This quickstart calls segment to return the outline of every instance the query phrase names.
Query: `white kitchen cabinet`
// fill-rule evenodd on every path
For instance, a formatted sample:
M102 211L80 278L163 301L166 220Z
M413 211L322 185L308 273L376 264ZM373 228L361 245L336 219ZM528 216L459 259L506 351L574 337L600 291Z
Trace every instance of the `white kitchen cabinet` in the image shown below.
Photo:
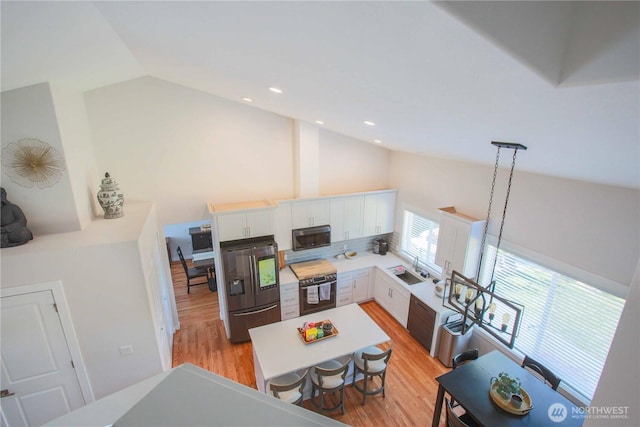
M476 277L484 229L485 221L474 218L456 211L455 207L440 208L441 212L437 249L434 262L443 269L442 276L450 276L452 270L456 270L465 276L471 278Z
M231 204L209 204L209 211L213 216L216 222L217 243L232 240L254 237L266 236L275 234L275 204L265 200L264 201L246 202Z
M353 272L346 272L337 274L336 295L336 306L339 307L345 305L351 304L353 301L352 295L353 281Z
M336 301L338 306L354 303L359 303L371 299L370 290L370 279L369 268L362 269L338 273L337 278L337 289L336 293L337 297Z
M273 210L258 210L254 211L239 212L220 214L216 216L219 241L226 241L274 234L274 214Z
M336 242L363 237L363 229L364 195L353 195L355 196L336 197L330 198L330 224L332 228L331 236L332 242Z
M330 224L330 201L327 197L326 199L317 199L291 202L291 218L292 228L296 229Z
M407 328L408 314L409 310L410 292L395 281L383 271L379 269L376 271L375 290L375 301L379 304L397 320L403 327Z
M363 236L371 236L393 232L395 205L396 190L391 191L386 191L377 193L367 194L364 197L363 232Z
M300 316L299 295L299 282L292 282L294 283L280 284L280 294L281 316L281 320L285 320L298 317Z
M355 271L353 275L353 288L352 292L353 298L353 302L359 303L367 300L371 299L371 295L370 288L371 288L370 279L369 268L368 268Z

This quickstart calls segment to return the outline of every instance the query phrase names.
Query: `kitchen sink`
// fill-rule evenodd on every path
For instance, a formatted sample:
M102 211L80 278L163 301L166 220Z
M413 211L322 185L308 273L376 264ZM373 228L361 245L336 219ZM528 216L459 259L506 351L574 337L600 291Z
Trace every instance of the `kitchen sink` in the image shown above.
M409 285L414 285L423 282L422 279L412 274L403 266L397 266L389 269L391 272L393 274L404 282Z

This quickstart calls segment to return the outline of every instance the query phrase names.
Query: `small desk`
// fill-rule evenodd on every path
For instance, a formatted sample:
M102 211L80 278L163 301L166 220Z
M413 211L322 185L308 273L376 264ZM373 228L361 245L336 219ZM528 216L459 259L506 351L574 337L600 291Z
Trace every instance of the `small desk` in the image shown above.
M445 390L481 425L506 427L515 426L581 426L584 420L580 414L572 415L572 409L577 407L546 384L500 352L496 350L468 363L437 378L439 385L432 426L438 427L440 418ZM490 378L496 376L501 372L506 372L513 377L520 378L521 386L531 397L533 408L528 414L522 416L509 414L494 404L489 394ZM555 404L563 405L566 418L560 423L556 419L552 420L549 415L549 408Z
M355 303L345 306L250 329L249 332L252 342L256 383L259 390L265 393L267 382L271 379L290 372L301 370L314 366L325 361L349 355L360 349L390 341L390 337ZM334 323L339 332L337 336L309 344L304 343L298 333L297 328L302 326L304 322L314 322L328 319Z

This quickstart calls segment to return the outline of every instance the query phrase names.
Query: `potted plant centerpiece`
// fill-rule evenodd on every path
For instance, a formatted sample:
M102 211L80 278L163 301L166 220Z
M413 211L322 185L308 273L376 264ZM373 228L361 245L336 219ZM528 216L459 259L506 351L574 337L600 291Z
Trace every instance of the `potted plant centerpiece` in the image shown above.
M509 375L505 372L501 372L497 377L491 377L492 388L495 386L495 390L502 398L506 400L510 400L513 395L519 395L521 392L521 383L518 378L514 378Z

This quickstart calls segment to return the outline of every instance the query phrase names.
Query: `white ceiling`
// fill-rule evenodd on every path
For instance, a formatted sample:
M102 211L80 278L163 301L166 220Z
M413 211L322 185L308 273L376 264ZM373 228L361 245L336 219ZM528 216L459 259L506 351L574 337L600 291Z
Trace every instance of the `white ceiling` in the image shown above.
M305 121L323 120L327 129L373 143L378 138L389 149L488 164L495 162L495 150L490 141L506 141L528 145L528 150L518 155L518 170L640 189L640 4L636 2L345 2L17 2L1 1L2 91L50 80L85 91L148 74L239 102L250 96L255 107ZM269 85L283 89L281 96L268 92ZM375 121L376 127L364 125L364 120Z

